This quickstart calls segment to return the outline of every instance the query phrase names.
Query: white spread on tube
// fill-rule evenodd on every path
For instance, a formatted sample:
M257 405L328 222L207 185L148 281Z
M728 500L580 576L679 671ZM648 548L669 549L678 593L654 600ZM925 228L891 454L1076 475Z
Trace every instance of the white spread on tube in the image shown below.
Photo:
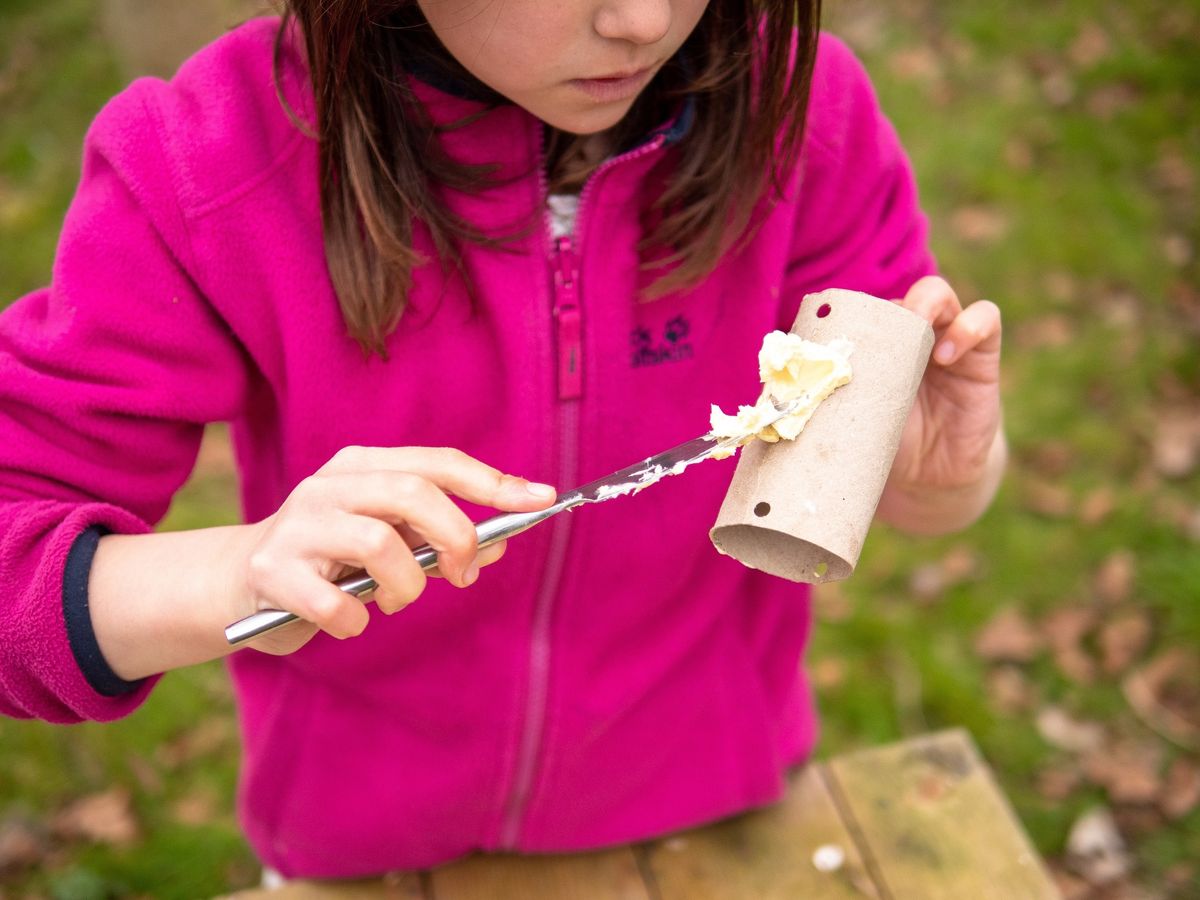
M821 402L838 387L850 381L852 373L849 360L854 346L846 339L836 339L826 344L805 340L792 333L774 331L765 336L759 355L760 378L764 386L762 394L754 406L740 406L736 415L728 415L713 404L711 416L712 434L718 438L748 435L743 445L755 437L772 443L782 439L792 440L798 436ZM796 411L770 425L762 425L776 413L771 399L784 402L799 399L801 403ZM727 451L714 453L713 458L732 455L736 448L730 447Z

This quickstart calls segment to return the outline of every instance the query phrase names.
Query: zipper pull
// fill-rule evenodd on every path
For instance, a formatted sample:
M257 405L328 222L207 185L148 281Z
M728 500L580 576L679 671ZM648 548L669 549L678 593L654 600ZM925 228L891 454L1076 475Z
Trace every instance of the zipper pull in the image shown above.
M582 329L581 312L578 301L577 271L570 237L559 237L555 244L554 290L555 302L553 313L556 323L558 362L558 386L559 398L563 400L580 398L582 391Z

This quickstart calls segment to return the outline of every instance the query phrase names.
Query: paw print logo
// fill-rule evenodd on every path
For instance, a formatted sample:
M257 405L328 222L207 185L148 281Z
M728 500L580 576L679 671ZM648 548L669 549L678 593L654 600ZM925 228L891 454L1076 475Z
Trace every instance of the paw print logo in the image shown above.
M690 331L690 325L686 318L680 315L666 322L664 333L666 340L673 344L677 343L687 337Z
M631 342L634 350L647 349L652 345L652 336L649 330L641 326L637 326L631 333Z

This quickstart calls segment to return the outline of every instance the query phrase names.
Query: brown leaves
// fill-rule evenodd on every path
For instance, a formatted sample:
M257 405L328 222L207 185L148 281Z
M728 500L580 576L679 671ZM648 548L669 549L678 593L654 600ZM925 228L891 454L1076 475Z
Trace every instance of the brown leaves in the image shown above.
M45 834L31 822L23 818L13 817L0 822L0 875L33 867L43 860L46 850Z
M1083 763L1083 770L1089 781L1105 788L1111 801L1117 803L1147 805L1154 803L1160 796L1163 784L1161 774L1163 752L1160 744L1146 740L1134 742L1126 740L1099 747L1085 756Z
M1145 666L1129 674L1122 683L1122 690L1130 706L1144 724L1176 745L1189 749L1200 749L1200 658L1194 650L1177 647L1165 651Z
M1157 417L1152 449L1154 467L1164 478L1183 479L1193 474L1200 459L1200 409L1189 407L1174 407L1160 410Z
M1101 667L1106 674L1113 675L1122 673L1139 658L1148 646L1152 633L1152 627L1148 616L1141 610L1129 610L1118 615L1104 624L1099 634L1098 641L1101 654Z
M932 603L941 599L946 591L963 583L977 579L981 576L982 560L978 553L969 545L961 544L952 548L939 560L922 564L915 567L910 577L909 586L910 592L917 601L924 603Z
M951 213L949 223L952 234L962 242L974 245L993 245L1008 235L1011 223L1008 216L1000 210L993 207L978 204L960 207Z
M1128 601L1133 592L1136 570L1136 558L1132 552L1126 549L1120 549L1107 556L1097 571L1094 581L1094 588L1097 598L1106 604L1113 605Z
M129 791L119 786L83 797L70 804L53 817L51 827L55 834L66 839L76 839L116 846L130 846L139 839L140 827L135 816Z
M1173 762L1168 771L1159 799L1159 807L1168 820L1178 820L1187 815L1200 804L1200 763L1181 756Z
M1078 606L1065 606L1052 611L1043 620L1042 629L1046 636L1057 668L1071 681L1083 684L1091 683L1095 673L1095 666L1083 643L1085 638L1095 626L1098 618L1097 612L1090 607Z
M1007 607L996 614L977 637L974 650L983 659L990 662L1030 662L1038 655L1044 644L1041 636L1020 611L1013 607Z

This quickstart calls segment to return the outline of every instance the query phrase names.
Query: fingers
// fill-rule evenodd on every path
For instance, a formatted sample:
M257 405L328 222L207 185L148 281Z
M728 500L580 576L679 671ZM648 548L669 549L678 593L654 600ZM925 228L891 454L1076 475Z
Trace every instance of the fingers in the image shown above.
M349 560L364 567L383 585L368 560L392 563L396 556L412 557L394 526L401 526L438 552L439 569L453 582L464 588L474 580L465 578L475 560L477 549L476 531L472 522L437 485L423 477L405 472L375 471L360 473L318 475L313 478L312 496L307 499L319 509L340 508L362 519L354 535L361 552Z
M999 308L992 301L980 300L970 305L950 323L941 336L934 351L934 359L943 366L952 366L969 351L993 352L999 350L1001 335L1001 317Z
M339 589L302 561L294 558L285 562L277 559L267 548L250 556L248 567L248 582L259 601L258 608L284 608L332 635L341 638L356 636L364 630L370 616L361 601Z
M339 638L356 635L369 619L361 601L330 583L346 567L365 568L377 585L373 598L384 613L392 613L411 603L425 590L428 574L442 575L461 588L476 582L482 567L498 560L504 553L503 542L480 552L474 523L447 495L451 492L475 502L509 510L537 510L554 501L555 489L505 474L456 450L424 448L352 448L347 448L295 488L278 511L255 529L257 535L244 566L245 587L257 608L284 608ZM425 572L411 550L426 543L437 552L437 572Z
M545 508L556 499L554 487L506 474L456 449L413 447L393 448L347 447L337 453L324 470L351 472L378 471L406 472L426 478L445 491L472 502L508 511L528 511Z
M983 300L973 303L964 310L956 293L944 279L936 276L927 276L917 281L908 292L902 302L905 307L926 319L933 327L937 338L932 358L942 366L952 366L968 352L974 350L989 352L999 349L1001 334L1001 317L999 308L991 301Z

